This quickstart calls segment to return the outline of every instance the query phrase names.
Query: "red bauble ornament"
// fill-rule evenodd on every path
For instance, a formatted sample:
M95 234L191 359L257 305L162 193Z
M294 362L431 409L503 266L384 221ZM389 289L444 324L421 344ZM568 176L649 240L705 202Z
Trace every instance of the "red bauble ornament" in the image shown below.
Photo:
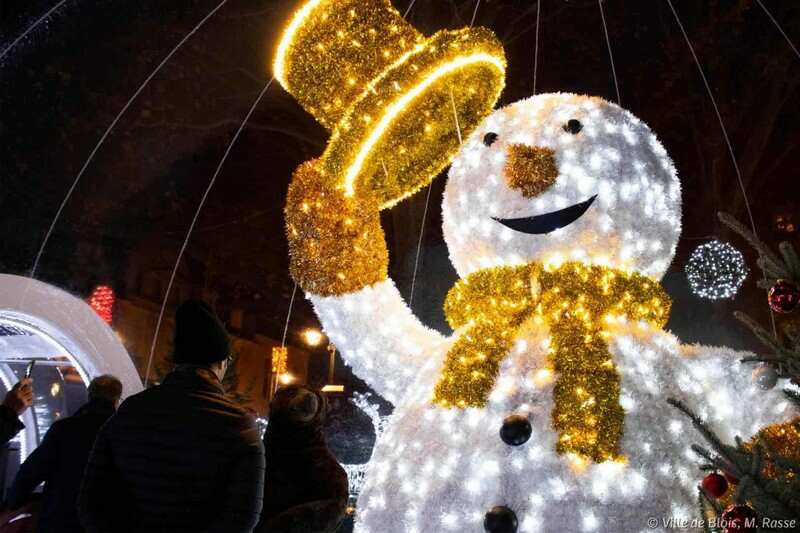
M708 495L714 498L720 498L728 491L728 482L724 476L718 473L710 473L705 476L702 481L702 487Z
M88 300L89 304L95 311L107 324L111 324L113 317L113 307L115 300L115 295L113 290L110 286L100 285L95 288Z
M757 530L757 516L754 510L750 507L746 505L731 505L722 513L723 533L755 533Z
M776 284L771 288L768 294L768 302L772 310L778 313L790 313L796 309L800 303L800 290L792 284L784 280L778 280Z

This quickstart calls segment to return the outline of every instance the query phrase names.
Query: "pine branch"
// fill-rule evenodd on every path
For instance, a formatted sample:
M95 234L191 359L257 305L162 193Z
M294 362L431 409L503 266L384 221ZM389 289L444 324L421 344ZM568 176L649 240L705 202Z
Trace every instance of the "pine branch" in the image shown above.
M752 444L743 442L741 438L736 437L734 446L724 445L704 421L681 401L671 398L666 401L681 411L692 420L693 425L704 438L711 444L713 452L697 444L692 444L691 449L707 461L702 467L714 466L719 470L739 478L733 498L739 504L747 503L752 506L759 516L777 519L789 519L797 516L797 494L800 494L800 478L793 478L790 483L789 478L764 479L764 464L766 460L774 465L778 463L790 465L792 460L781 456L776 463L767 453L760 440ZM708 496L704 494L698 498L703 506L703 498ZM720 511L715 508L715 512L719 515ZM793 485L787 488L788 482Z
M735 312L734 316L751 330L756 337L768 348L771 353L764 355L756 355L743 358L741 362L761 362L769 364L775 368L780 378L788 378L800 382L800 345L796 342L793 330L789 329L792 333L788 335L790 342L789 347L784 346L778 341L764 328L746 314L741 312Z
M760 256L759 265L762 269L768 278L777 279L789 277L789 273L782 261L764 242L759 239L748 229L731 215L723 212L718 212L718 218L728 227L741 236L756 249Z
M795 284L800 283L800 258L791 243L787 242L783 242L779 244L779 249L786 265L789 276L789 281Z

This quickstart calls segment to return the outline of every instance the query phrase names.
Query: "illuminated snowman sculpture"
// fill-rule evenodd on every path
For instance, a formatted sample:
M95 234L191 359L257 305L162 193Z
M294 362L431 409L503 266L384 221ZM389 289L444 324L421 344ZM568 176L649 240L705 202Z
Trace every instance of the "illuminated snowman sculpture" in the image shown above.
M776 392L757 391L739 362L743 355L730 349L683 345L663 328L669 314L670 300L658 283L672 260L680 231L680 185L668 154L647 126L627 111L602 99L568 94L543 94L502 108L481 121L497 97L504 66L502 52L485 30L467 30L457 54L427 62L416 55L453 49L430 43L447 37L448 31L426 40L409 35L403 41L418 43L403 56L389 57L351 104L346 97L338 117L319 116L322 102L335 102L339 92L311 107L307 95L323 90L328 75L353 76L357 48L371 50L370 58L380 57L385 42L367 43L411 30L385 1L309 2L296 14L280 45L275 70L281 83L332 130L331 142L321 158L301 165L292 177L286 211L292 275L308 294L327 333L356 374L396 406L390 425L376 446L359 501L356 531L363 533L506 532L635 532L664 529L664 520L695 517L699 471L688 445L701 439L688 422L664 401L679 397L698 410L724 438L745 437L791 414ZM444 236L460 280L448 295L445 312L456 333L446 338L417 320L387 273L388 256L377 213L427 183L458 148L455 117L465 136L449 171L443 204ZM477 50L469 45L479 35Z

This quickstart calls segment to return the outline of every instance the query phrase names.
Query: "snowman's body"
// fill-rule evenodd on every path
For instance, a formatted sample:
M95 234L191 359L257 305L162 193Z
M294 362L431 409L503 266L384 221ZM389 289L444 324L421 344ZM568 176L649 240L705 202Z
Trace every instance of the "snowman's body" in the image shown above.
M343 298L313 298L317 309L334 342L343 349L357 374L373 374L380 368L387 379L376 384L377 390L393 400L397 407L384 437L377 443L359 502L358 533L387 533L482 532L484 514L497 504L512 508L520 521L519 533L619 532L667 531L667 521L691 520L697 516L698 458L690 452L689 444L703 441L685 417L666 404L665 397L678 397L700 410L726 438L751 435L765 424L787 415L791 407L774 392L759 391L751 384L748 371L737 362L744 354L728 349L680 345L674 336L642 324L619 324L609 345L622 379L622 403L626 410L625 431L622 449L628 463L581 463L555 452L556 434L550 423L553 381L545 371L548 333L542 326L524 326L515 348L504 363L486 409L446 409L434 405L430 398L446 352L452 341L426 330L409 314L402 313L393 321L381 316L389 300L401 298L389 280ZM528 412L534 433L524 446L508 446L498 435L505 416ZM348 336L341 333L344 324L371 323L373 327ZM400 353L413 347L414 356L402 357ZM387 347L380 357L377 344ZM657 520L657 527L651 528L649 518ZM780 405L773 413L766 408Z
M596 463L556 453L556 431L552 429L553 377L547 370L548 329L530 320L517 331L516 344L503 362L486 407L457 409L435 406L432 395L448 350L462 330L447 338L419 323L390 279L352 293L331 297L310 296L324 327L354 371L396 406L389 428L377 444L358 505L358 533L482 532L485 512L498 505L509 507L519 519L519 533L620 532L659 531L697 516L698 461L689 444L702 441L687 419L666 403L668 396L682 399L706 417L723 438L748 437L767 424L789 417L790 406L775 392L758 391L739 362L743 355L729 349L681 345L674 336L644 323L617 322L609 327L608 347L621 379L621 406L626 410L621 448L625 461ZM455 266L462 278L480 269L536 261L544 263L568 259L613 266L660 278L671 261L680 231L680 187L667 153L644 124L623 109L598 99L558 94L538 96L497 111L466 141L449 174L443 207L445 236ZM548 148L558 171L538 194L523 193L504 176L510 144ZM578 205L596 194L587 211L551 232L526 234L517 232L501 222ZM522 446L506 445L498 434L504 419L511 414L527 415L534 432ZM558 217L549 217L544 224L560 223ZM580 120L579 129L568 120Z

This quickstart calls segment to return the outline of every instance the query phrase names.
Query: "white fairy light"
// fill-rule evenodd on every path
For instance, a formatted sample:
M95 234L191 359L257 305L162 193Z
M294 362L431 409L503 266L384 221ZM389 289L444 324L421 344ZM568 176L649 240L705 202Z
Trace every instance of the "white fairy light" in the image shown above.
M728 243L714 240L699 246L693 251L685 268L691 290L699 297L713 300L733 298L739 290L747 276L748 270L742 253Z

